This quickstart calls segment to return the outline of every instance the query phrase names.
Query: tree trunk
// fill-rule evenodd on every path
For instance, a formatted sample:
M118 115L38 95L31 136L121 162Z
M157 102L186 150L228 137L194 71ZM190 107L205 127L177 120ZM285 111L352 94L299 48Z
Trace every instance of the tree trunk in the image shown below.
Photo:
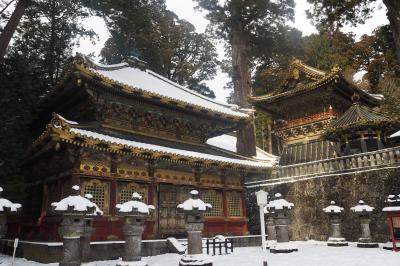
M243 27L240 21L233 29L232 44L232 68L233 66L232 78L234 89L234 100L236 104L243 108L251 108L248 100L251 95L251 78L249 66L248 49L248 43L243 33ZM237 131L237 152L242 155L247 156L256 156L256 146L254 124L254 120Z
M17 4L15 9L12 15L4 29L4 30L0 37L0 61L2 61L6 53L7 49L8 46L14 33L23 14L30 2L29 0L19 0Z
M400 61L400 1L398 0L383 0L383 2L387 8L388 12L387 13L388 19L390 23L391 28L393 35L396 53L396 55L399 61Z

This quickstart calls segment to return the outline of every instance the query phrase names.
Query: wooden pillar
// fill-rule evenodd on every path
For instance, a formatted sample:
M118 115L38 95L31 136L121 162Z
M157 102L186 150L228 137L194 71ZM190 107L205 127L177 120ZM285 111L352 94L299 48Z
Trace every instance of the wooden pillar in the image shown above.
M364 153L368 151L367 148L366 142L365 140L365 136L362 132L360 141L361 143L361 151Z
M145 164L147 168L148 174L148 176L152 179L154 179L154 177L156 170L157 165L157 161L153 159L149 159L145 161Z
M118 185L116 180L114 179L113 178L110 182L110 198L109 211L110 215L115 216L116 214L116 209L115 207L118 202L119 204L118 193Z
M195 180L196 182L200 182L201 180L202 174L204 170L203 166L193 166L192 168L193 174L194 172Z
M39 223L40 225L43 219L47 214L48 210L48 185L49 184L45 183L43 185L42 197L42 201L41 214L39 218Z
M379 150L383 149L385 148L382 141L382 137L381 132L378 131L377 136L377 145Z

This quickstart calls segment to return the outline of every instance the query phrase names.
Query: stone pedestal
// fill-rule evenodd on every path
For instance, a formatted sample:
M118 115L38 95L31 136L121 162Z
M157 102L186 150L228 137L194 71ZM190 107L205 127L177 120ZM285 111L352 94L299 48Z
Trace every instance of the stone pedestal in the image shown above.
M275 194L275 199L271 201L268 205L268 211L273 214L273 221L274 229L272 227L272 223L270 220L270 229L272 233L271 237L275 236L273 230L275 231L276 243L270 246L270 253L290 253L298 250L293 243L290 243L289 234L289 227L288 229L289 221L288 213L294 206L294 204L289 202L282 198L282 196L279 192Z
M187 200L183 203L178 205L178 210L184 211L185 217L185 228L187 232L188 238L188 245L187 254L182 256L179 265L182 266L212 266L213 264L209 256L204 254L203 255L202 240L202 231L204 227L203 220L203 212L204 212L211 208L211 205L203 202L199 197L198 191L194 190L190 192L191 198Z
M80 239L83 234L84 228L84 221L83 216L65 215L63 218L59 232L63 239L63 252L62 259L59 265L62 266L77 266L81 265L81 258Z
M94 219L90 218L86 218L84 222L84 229L83 234L80 240L81 248L81 257L83 262L87 262L91 261L91 247L90 245L91 237L95 231L95 230L92 224Z
M276 245L276 230L274 222L274 219L272 214L268 214L266 222L267 234L267 248L272 248L270 247Z
M188 254L194 255L203 253L202 244L202 231L204 227L203 223L189 223L185 225L185 226L188 236Z
M348 246L348 242L346 240L342 235L341 230L341 219L339 215L340 214L333 214L330 216L331 230L331 235L328 239L327 244L329 246Z
M270 252L273 253L290 253L298 250L294 245L289 242L290 241L289 236L289 229L288 227L289 223L289 219L285 210L276 210L275 213L274 221L276 233L276 245L271 246L270 248Z
M147 265L147 263L141 260L142 239L142 235L144 231L144 217L125 216L123 230L125 239L124 252L122 258L122 262L118 263L117 266L143 265Z
M118 210L118 214L124 216L124 220L123 231L125 239L124 249L124 253L122 257L122 261L117 263L117 266L144 266L148 264L141 260L142 239L142 235L144 231L144 226L145 218L150 215L150 210L154 210L154 207L145 203L141 201L142 197L135 191L132 195L132 200L121 204L117 204L116 207Z
M357 247L364 248L376 248L378 247L378 243L373 242L371 238L370 225L370 218L362 217L361 218L361 236L358 240Z

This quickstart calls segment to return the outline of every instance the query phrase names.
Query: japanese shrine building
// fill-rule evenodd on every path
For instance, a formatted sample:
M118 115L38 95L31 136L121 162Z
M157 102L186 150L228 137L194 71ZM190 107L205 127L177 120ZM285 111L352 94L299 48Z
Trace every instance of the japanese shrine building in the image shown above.
M388 136L397 130L399 123L392 120L376 110L380 106L381 96L370 94L349 82L344 78L339 68L334 68L329 72L325 72L306 65L299 60L294 60L291 65L284 80L280 86L270 93L265 95L252 97L251 101L257 108L270 114L273 118L272 135L274 140L272 149L274 154L280 156L279 166L299 164L347 155L383 149L391 146Z
M232 147L225 146L226 140L233 137L228 134L249 123L254 119L252 114L233 105L219 103L179 85L147 69L144 62L134 58L117 65L98 65L82 56L77 56L65 77L55 90L46 96L43 111L35 130L40 135L30 148L29 157L24 164L28 181L28 199L23 205L23 218L9 228L18 226L21 239L59 240L57 229L61 218L50 212L50 204L69 194L71 185L80 184L82 194L93 194L93 201L104 211L104 216L93 221L96 228L93 240L113 240L122 239L122 219L116 215L115 204L129 200L134 191L140 193L146 202L155 206L156 210L151 218L146 221L145 239L185 235L183 214L177 212L177 205L188 197L188 191L194 188L199 189L202 200L213 205L212 210L206 213L205 226L205 235L244 235L248 233L244 184L246 178L266 178L277 158L260 150L255 158L239 156Z

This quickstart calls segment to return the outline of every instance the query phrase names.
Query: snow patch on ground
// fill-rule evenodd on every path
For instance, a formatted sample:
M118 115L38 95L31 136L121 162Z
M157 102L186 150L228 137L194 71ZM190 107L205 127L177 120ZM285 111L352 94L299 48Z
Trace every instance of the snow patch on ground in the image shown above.
M262 265L262 261L266 258L269 266L331 266L375 266L379 265L390 266L400 266L400 253L397 253L382 249L382 243L380 248L365 249L356 247L356 243L349 243L349 246L343 247L328 247L326 242L313 241L301 242L294 242L299 251L287 254L272 254L268 252L264 254L260 247L235 248L233 253L229 255L212 256L213 266L249 266ZM166 254L157 256L143 258L142 260L147 262L149 266L177 266L181 258L179 254ZM55 266L59 263L45 264L36 263L22 259L17 259L15 266L40 266L44 265L51 266ZM117 260L112 261L101 261L81 264L85 266L116 266ZM11 257L0 254L0 265L11 265Z

